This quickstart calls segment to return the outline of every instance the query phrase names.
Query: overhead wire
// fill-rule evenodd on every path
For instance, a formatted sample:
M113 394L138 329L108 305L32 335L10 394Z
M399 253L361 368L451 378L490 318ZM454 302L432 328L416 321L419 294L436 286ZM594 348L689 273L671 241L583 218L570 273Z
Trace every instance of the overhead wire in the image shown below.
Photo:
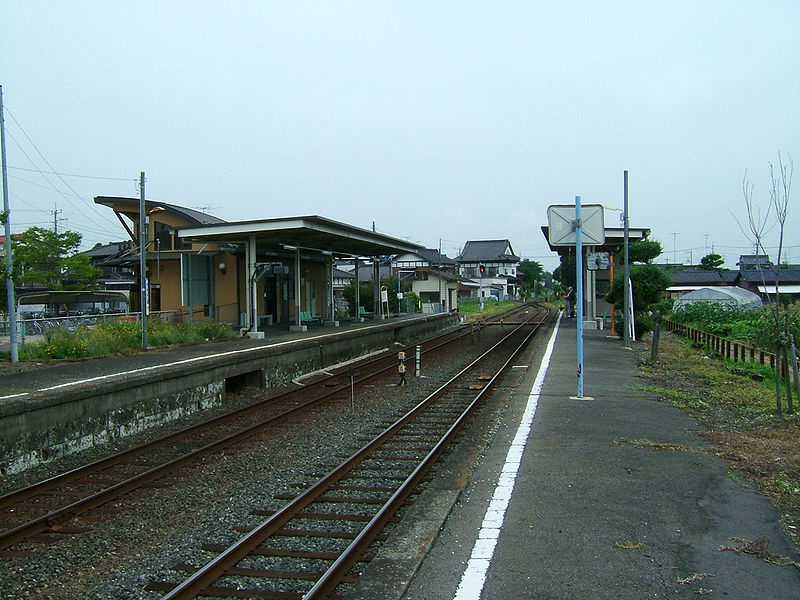
M83 209L78 205L61 190L42 172L38 171L41 176L47 181L50 187L39 185L46 189L50 189L59 195L84 217L90 219L91 217L84 213ZM35 165L36 163L19 143L13 135L9 132L9 136L23 154ZM96 214L109 223L114 223L107 216L102 214L98 210L93 210ZM75 191L70 188L73 194L75 194L77 198L83 200Z
M108 237L109 230L103 229L96 229L90 225L95 222L90 220L90 224L85 224L81 225L81 231L91 233L104 239ZM35 211L50 215L53 211L38 208L27 200L14 192L10 192L10 195L20 202L32 207L31 211ZM22 182L49 190L53 188L12 175L11 177ZM24 223L19 223L15 221L13 223L14 227L26 225ZM23 212L20 208L15 208L13 213ZM68 217L60 217L59 220L62 221L68 220Z
M70 186L60 173L56 170L39 149L13 114L7 107L4 107L6 113L10 115L12 119L22 133L44 162L52 171L46 172L40 169L36 163L11 133L9 135L13 141L35 168L35 171L39 173L51 186L53 190L57 193L83 216L90 219L90 217L83 212L83 208L74 203L71 199L54 185L48 177L47 173L55 174L64 186L77 198L85 202L84 198ZM89 204L90 210L102 219L110 224L115 223L106 214L96 209L93 205ZM135 181L132 179L126 179L123 181Z
M107 177L87 175L64 173L53 171L42 171L38 169L33 169L14 166L9 166L6 168L11 169L48 174L57 175L65 177L85 178L86 179L102 180L126 182L130 182L134 183L138 180L135 178L123 178Z

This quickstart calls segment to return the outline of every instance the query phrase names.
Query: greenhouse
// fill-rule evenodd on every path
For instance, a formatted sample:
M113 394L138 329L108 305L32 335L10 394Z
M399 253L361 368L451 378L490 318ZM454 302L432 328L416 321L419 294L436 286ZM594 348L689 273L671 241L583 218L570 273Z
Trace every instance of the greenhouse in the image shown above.
M703 287L685 294L675 301L673 309L678 310L686 306L703 302L718 303L740 308L758 308L763 304L758 294L737 286L716 286L712 287Z

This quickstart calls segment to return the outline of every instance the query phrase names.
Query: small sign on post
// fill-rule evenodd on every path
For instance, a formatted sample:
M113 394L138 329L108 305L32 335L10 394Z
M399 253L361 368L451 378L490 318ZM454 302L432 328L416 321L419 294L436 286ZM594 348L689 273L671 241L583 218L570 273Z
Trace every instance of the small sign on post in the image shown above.
M610 265L609 254L608 252L597 252L595 253L587 253L586 258L586 268L589 270L608 270Z
M407 385L406 372L405 361L406 355L404 351L400 351L398 354L398 362L399 360L398 368L398 372L400 377L398 385L401 387Z

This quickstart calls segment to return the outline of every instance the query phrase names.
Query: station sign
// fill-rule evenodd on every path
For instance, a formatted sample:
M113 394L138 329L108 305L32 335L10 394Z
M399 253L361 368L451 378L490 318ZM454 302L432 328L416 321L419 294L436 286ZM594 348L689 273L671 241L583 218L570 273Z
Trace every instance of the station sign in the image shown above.
M575 219L576 209L575 205L550 205L548 209L548 240L551 246L575 246L577 242L576 235ZM581 216L582 244L586 246L601 245L605 243L604 211L602 205L598 204L581 205Z

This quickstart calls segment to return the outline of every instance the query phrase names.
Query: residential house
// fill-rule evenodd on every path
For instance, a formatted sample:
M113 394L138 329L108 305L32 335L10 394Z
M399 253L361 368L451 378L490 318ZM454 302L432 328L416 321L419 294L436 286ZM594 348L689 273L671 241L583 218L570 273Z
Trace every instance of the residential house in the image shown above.
M458 309L458 266L456 261L442 254L436 249L421 248L414 252L397 255L393 262L393 273L400 281L407 280L411 281L411 289L420 299L422 312L426 313L443 312L450 312Z
M672 273L673 285L666 290L669 298L679 298L685 293L705 287L730 286L737 286L760 295L763 301L775 294L776 270L767 255L741 255L737 263L739 269L706 270L696 266L690 266ZM782 295L786 294L796 298L800 297L800 265L785 265L777 270L778 289Z
M332 281L334 301L335 311L335 315L344 315L348 314L348 303L344 296L344 291L345 287L353 282L355 278L353 270L348 271L341 268L334 264L332 271Z
M707 287L732 286L737 285L740 274L740 271L729 270L725 269L715 270L704 269L698 266L690 266L680 270L671 271L670 274L673 280L673 284L666 290L667 298L678 298L686 293Z
M500 301L519 298L520 281L517 277L517 266L521 259L515 254L509 240L489 240L467 241L460 255L455 258L461 279L468 280L462 288L471 297L476 297L484 299L493 298Z
M101 290L108 291L123 292L129 302L132 296L131 291L136 289L136 277L133 269L117 262L113 259L131 251L133 244L130 240L103 244L97 244L92 248L81 253L88 256L91 265L101 270L102 274L98 281ZM106 303L104 310L123 311L127 309L127 303L120 301Z

